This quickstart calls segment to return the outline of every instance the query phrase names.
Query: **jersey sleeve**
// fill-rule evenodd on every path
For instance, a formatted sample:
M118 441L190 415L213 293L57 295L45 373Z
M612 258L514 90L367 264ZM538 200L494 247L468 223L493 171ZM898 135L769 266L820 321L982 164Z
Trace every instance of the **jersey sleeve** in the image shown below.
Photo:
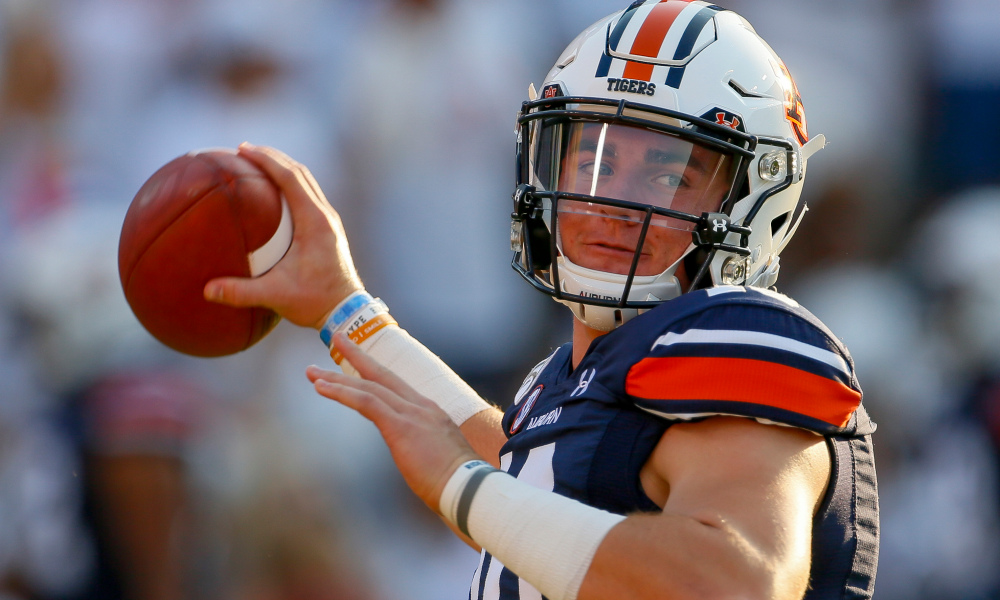
M840 342L814 317L796 305L758 294L756 298L746 294L735 302L715 302L679 321L669 324L655 340L645 356L632 365L627 374L626 392L637 407L671 420L689 420L718 415L744 416L766 422L798 427L829 435L858 434L858 412L862 396L849 354Z

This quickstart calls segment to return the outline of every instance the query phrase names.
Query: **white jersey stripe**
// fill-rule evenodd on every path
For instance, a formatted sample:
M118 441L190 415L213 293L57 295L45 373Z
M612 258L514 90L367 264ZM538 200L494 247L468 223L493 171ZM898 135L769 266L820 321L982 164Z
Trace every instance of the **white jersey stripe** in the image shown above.
M729 293L744 293L747 291L745 287L730 285L720 285L708 288L705 291L709 297L712 297Z
M712 330L692 329L682 333L668 333L659 337L653 345L654 350L657 346L668 346L676 344L736 344L762 346L792 352L828 365L841 371L848 379L851 375L847 362L838 354L792 339L777 335L753 331L737 330Z
M470 600L479 600L478 596L479 588L485 555L485 551L481 551L481 555L479 564L474 574L470 589L470 595L469 593Z
M555 443L551 443L530 450L527 460L518 473L518 479L546 491L554 491L553 462ZM482 600L498 600L500 593L499 581L504 565L493 555L486 571ZM518 579L519 600L542 600L542 595L533 585L520 578ZM481 555L479 568L473 578L470 598L476 600L484 566L485 549ZM500 467L502 471L509 472L513 457L513 453L506 453L500 457Z
M479 567L473 578L470 594L470 598L477 600L479 599L478 593L483 573L484 566L487 570L485 585L482 600L497 600L499 597L499 578L504 566L496 557L492 557L488 565L484 565L485 557L486 551L482 550ZM500 457L500 469L505 472L508 472L512 463L513 454L509 452Z
M519 600L542 600L542 595L535 587L523 579L519 578L518 582L519 588L518 592L519 594Z
M500 595L499 578L505 566L494 556L491 559L486 576L485 584L482 598L485 600L499 600Z

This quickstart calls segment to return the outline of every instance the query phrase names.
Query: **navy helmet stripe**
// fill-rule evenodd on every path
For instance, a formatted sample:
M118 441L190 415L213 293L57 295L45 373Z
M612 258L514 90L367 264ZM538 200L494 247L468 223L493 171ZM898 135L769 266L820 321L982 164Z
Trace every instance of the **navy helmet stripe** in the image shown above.
M618 22L610 37L609 42L610 49L617 50L618 46L626 28L637 10L642 4L642 2L636 2L624 13ZM606 77L609 73L613 58L606 49L599 64L595 77Z
M703 9L694 16L683 33L672 60L680 60L689 56L697 40L708 21L721 9L715 5ZM670 67L665 84L678 90L687 65L679 67Z

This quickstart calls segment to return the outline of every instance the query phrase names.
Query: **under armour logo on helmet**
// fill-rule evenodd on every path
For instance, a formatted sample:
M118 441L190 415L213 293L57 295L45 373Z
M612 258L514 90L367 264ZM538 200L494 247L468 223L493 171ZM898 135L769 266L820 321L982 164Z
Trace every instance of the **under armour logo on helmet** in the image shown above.
M739 130L740 126L740 121L738 117L734 115L730 114L731 120L726 120L727 114L726 112L716 112L716 123L720 125L724 125L729 127L735 130Z
M713 227L712 232L728 232L728 222L723 219L713 219Z

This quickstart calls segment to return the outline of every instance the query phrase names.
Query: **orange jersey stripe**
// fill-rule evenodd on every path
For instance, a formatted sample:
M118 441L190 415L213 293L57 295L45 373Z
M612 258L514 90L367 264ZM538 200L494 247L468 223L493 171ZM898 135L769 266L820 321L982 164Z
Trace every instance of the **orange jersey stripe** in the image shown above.
M630 53L636 55L651 57L656 57L668 31L681 11L688 6L689 0L669 0L656 5L648 15L640 29L633 43ZM651 79L654 65L628 61L623 74L623 78L647 81Z
M837 381L790 367L770 362L750 359L706 357L663 357L644 359L632 367L627 378L626 392L635 397L654 400L710 400L744 402L768 406L805 415L839 427L845 426L862 399L859 392Z

